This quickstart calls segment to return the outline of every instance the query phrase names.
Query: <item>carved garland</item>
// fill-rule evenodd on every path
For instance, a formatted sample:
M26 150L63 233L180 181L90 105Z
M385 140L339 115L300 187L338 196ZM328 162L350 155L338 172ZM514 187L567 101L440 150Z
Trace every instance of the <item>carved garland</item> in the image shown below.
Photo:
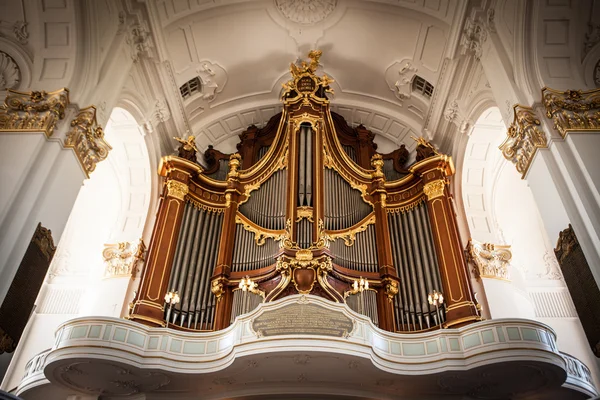
M564 139L570 130L596 130L600 129L600 89L587 91L573 90L568 90L563 92L548 88L542 90L543 103L546 110L546 116L553 120L554 127Z
M524 177L535 154L538 148L547 148L547 138L543 131L539 128L540 122L536 115L534 110L530 107L522 106L517 104L513 107L514 115L514 119L508 130L506 139L499 147L505 158L515 164L517 171Z

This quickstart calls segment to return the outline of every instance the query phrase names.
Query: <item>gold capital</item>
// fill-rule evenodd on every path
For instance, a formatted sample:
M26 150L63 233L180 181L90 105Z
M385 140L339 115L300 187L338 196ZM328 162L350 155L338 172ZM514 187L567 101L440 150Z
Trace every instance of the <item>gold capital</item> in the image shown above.
M445 180L439 179L434 181L426 183L423 188L423 190L428 200L431 200L444 195Z
M578 130L600 130L600 89L587 91L575 90L568 90L563 92L548 88L543 88L542 93L543 103L546 110L546 116L552 119L554 127L564 139L569 131Z
M467 260L475 266L472 271L476 278L488 278L504 280L509 280L509 273L508 266L512 257L509 245L499 245L488 243L481 243L470 239L466 249Z
M187 185L181 182L174 180L167 180L167 195L183 201L188 193L189 189Z

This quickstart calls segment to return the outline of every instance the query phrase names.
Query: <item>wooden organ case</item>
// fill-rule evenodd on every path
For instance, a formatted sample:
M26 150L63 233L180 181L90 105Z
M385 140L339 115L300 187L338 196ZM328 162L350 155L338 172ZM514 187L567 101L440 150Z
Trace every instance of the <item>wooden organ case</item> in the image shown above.
M210 147L204 155L209 168L204 169L198 164L192 138L180 148L179 156L163 157L159 170L166 180L142 278L130 318L152 325L164 325L167 317L172 328L187 330L218 330L227 327L238 315L250 311L262 302L270 302L291 294L313 294L337 302L345 302L356 311L369 316L382 330L407 332L432 329L438 326L459 326L479 319L471 288L447 184L455 169L450 157L439 153L423 139L418 139L416 161L407 167L408 152L403 146L389 154L377 154L373 134L362 126L350 128L342 117L330 111L327 96L332 79L316 75L320 51L310 51L310 61L291 65L292 80L284 85L282 99L285 108L262 129L252 126L239 136L238 153L226 155ZM439 313L428 301L428 294L435 290L443 291L445 300ZM178 291L181 301L170 309L163 300L167 291ZM369 289L359 290L357 282L368 281Z

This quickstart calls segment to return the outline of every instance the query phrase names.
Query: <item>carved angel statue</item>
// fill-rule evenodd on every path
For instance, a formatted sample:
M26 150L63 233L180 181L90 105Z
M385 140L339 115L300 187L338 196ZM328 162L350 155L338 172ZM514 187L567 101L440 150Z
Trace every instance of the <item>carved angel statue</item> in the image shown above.
M429 142L422 137L416 137L412 136L411 138L417 142L416 152L417 151L416 161L420 161L426 158L439 154L436 148Z
M195 138L193 135L189 135L187 140L177 137L173 138L178 141L181 145L178 149L178 156L185 159L189 160L195 163L197 163L196 153L198 152L198 148L196 146L195 142Z

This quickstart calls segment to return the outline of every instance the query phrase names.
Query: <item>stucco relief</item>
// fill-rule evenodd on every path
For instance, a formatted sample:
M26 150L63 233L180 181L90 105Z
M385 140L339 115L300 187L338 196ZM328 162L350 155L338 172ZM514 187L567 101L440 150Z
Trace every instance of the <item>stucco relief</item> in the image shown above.
M296 23L309 25L317 23L328 17L335 8L337 4L337 0L275 0L275 5L282 15L289 20Z
M414 66L411 59L404 59L389 66L385 72L385 78L389 88L393 91L395 95L401 102L411 97L411 83L418 69L418 68Z
M14 89L18 87L21 80L21 75L19 67L13 58L4 52L0 51L0 90L4 90L5 88Z

